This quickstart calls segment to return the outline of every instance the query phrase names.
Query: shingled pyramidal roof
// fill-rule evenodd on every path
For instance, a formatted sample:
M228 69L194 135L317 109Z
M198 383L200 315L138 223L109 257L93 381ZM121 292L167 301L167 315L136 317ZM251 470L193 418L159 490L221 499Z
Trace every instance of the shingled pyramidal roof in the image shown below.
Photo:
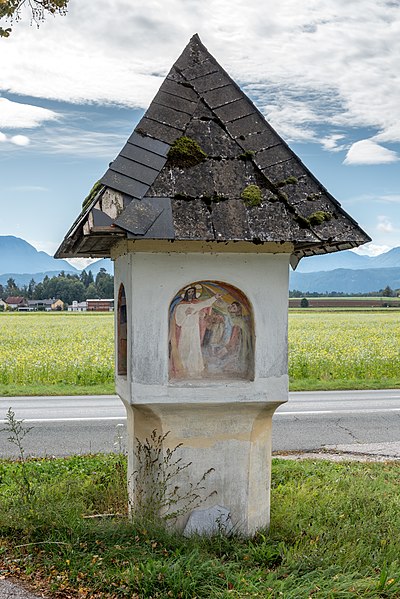
M253 104L210 54L195 34L172 68L147 111L117 157L83 204L82 212L68 233L56 254L58 258L81 256L109 257L111 247L120 239L154 239L222 242L239 241L256 244L289 242L293 244L292 265L304 256L348 249L370 241L367 235L317 180L269 124Z

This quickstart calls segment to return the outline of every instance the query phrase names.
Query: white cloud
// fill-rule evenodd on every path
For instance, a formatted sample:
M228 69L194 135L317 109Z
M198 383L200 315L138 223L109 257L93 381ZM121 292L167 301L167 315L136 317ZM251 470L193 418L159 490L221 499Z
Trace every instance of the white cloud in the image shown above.
M27 136L23 135L15 135L10 138L10 142L16 145L21 146L26 146L30 144L30 140Z
M11 37L6 40L7 52L0 56L0 87L13 93L77 102L117 103L132 107L146 107L157 90L163 78L195 30L217 59L239 83L253 89L257 103L274 122L279 132L286 133L295 140L315 139L315 126L322 123L334 127L372 127L376 132L376 142L400 141L400 13L397 3L386 0L363 0L362 4L345 0L310 0L306 3L295 0L282 0L273 4L250 0L243 6L242 0L164 0L149 0L145 3L134 3L129 0L99 0L95 3L87 2L70 3L68 16L49 19L38 29L25 21L16 24Z
M84 156L105 158L109 160L118 154L125 141L126 137L119 134L93 131L87 131L71 127L70 128L52 127L39 132L32 137L32 145L34 149L43 153L58 154L66 154L76 156Z
M98 261L98 259L82 258L74 258L70 259L65 260L73 266L79 270L87 269L93 263Z
M375 244L371 242L359 247L352 250L355 253L362 255L372 256L376 256L386 252L393 248L391 247L393 246Z
M10 137L5 134L1 132L0 133L0 143L3 142L3 143L8 142L15 145L20 146L26 146L30 144L30 140L27 136L23 135L15 135Z
M398 194L388 194L386 195L380 196L379 200L380 199L385 202L390 203L399 204L400 202L400 195Z
M6 188L5 191L12 192L20 192L24 193L37 192L45 192L50 191L45 187L34 185L18 185L20 186L15 186Z
M364 139L366 140L361 140L353 144L348 151L343 164L349 165L378 164L385 164L395 162L399 160L399 157L397 153L382 146L370 139Z
M395 230L392 223L387 216L379 216L378 219L377 230L381 232L387 233L391 233L395 231Z
M40 125L44 122L58 119L59 115L52 111L38 106L16 102L0 97L0 127L4 129L34 128Z
M337 152L345 149L349 146L345 144L337 144L346 137L342 134L333 134L320 140L321 144L325 150L333 152Z

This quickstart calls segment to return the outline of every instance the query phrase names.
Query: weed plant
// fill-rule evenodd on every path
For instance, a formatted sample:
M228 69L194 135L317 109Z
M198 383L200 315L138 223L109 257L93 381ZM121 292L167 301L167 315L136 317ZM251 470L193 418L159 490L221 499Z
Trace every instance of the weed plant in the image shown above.
M334 463L322 461L297 461L273 460L271 528L269 532L261 530L253 539L244 539L239 536L194 537L186 539L154 523L145 524L130 521L126 514L125 457L116 454L26 461L27 472L32 484L32 501L29 505L22 499L17 475L20 462L0 461L0 567L3 574L25 577L33 586L45 588L58 597L144 598L221 599L248 597L298 599L311 597L321 599L400 598L400 497L398 492L400 477L400 463Z
M164 445L169 432L163 434L154 429L148 438L142 440L136 439L136 448L135 453L137 469L133 474L133 486L135 497L135 504L132 509L136 519L143 522L155 524L158 520L161 525L169 520L176 521L179 517L189 513L216 492L204 497L205 481L214 468L208 469L196 483L188 482L184 488L178 482L183 471L190 469L192 462L184 462L179 453L182 443L171 449Z

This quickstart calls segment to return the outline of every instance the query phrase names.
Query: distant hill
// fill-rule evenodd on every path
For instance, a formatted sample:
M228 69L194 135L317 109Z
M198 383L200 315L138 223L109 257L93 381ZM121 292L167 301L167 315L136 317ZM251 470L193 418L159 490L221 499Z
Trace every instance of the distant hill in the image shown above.
M389 251L373 257L364 255L360 255L352 251L348 250L327 254L307 257L301 260L296 270L297 272L302 273L328 271L336 270L340 268L345 269L351 269L392 268L400 267L400 247L396 247Z
M91 271L94 277L96 277L101 268L105 268L106 272L113 275L114 273L113 263L110 259L104 258L105 259L100 259L88 266L83 269L87 272Z
M64 260L57 260L46 253L42 251L37 251L31 244L20 238L13 236L0 236L0 274L7 273L35 273L47 271L59 271L63 270L71 272L80 272Z
M70 264L65 260L56 259L45 252L36 250L31 244L20 238L13 236L0 236L0 283L4 286L9 278L13 278L18 286L28 285L32 277L37 284L42 281L45 276L51 277L56 276L62 271L72 274L80 274L81 271ZM109 274L113 274L113 265L111 260L107 259L100 259L84 269L88 272L90 269L95 277L101 268L105 268Z
M377 291L384 288L389 285L393 289L400 289L400 267L394 268L343 269L343 268L328 271L324 271L303 273L295 271L290 273L290 280L289 289L305 292L330 293L330 292L357 293L368 293L372 291Z

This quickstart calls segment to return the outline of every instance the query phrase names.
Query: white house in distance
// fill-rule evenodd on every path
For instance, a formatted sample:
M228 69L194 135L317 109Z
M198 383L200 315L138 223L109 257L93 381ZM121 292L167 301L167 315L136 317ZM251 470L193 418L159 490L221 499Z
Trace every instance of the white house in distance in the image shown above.
M248 535L269 524L271 444L271 421L274 410L288 398L287 346L288 270L304 256L353 248L370 240L277 134L195 35L173 66L146 113L115 160L87 198L82 211L56 253L56 257L110 257L115 261L116 389L126 407L128 419L128 475L133 509L137 509L140 490L134 474L141 467L134 439L144 443L154 430L163 437L164 450L178 447L184 464L192 463L170 483L184 492L206 473L203 508L226 509L236 530ZM184 529L189 513L176 520L177 529ZM209 524L198 525L197 530L205 532Z
M80 312L87 311L87 301L79 302L77 300L73 300L72 304L68 305L67 311L72 312Z

